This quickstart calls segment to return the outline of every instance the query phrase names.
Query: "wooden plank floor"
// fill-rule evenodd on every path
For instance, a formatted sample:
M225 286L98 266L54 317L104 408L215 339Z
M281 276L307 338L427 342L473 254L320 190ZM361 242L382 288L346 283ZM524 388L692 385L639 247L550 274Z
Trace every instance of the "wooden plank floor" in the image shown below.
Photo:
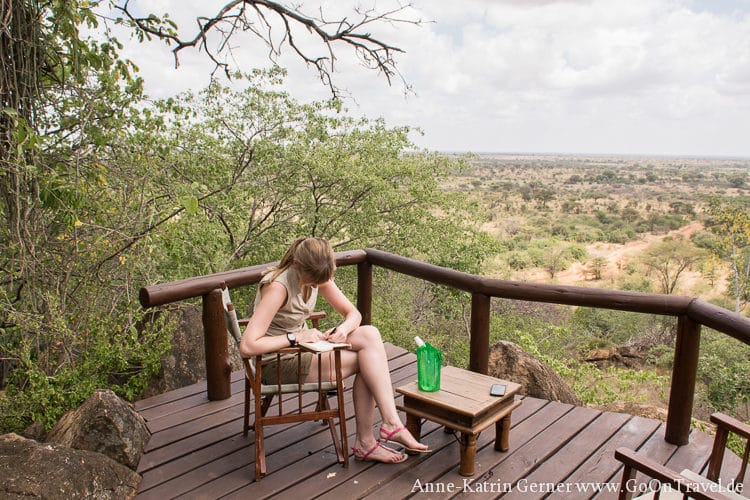
M253 482L254 467L253 434L242 437L242 406L243 372L232 374L232 397L223 401L207 401L204 382L137 402L135 407L146 420L152 435L138 468L142 477L138 499L197 498L343 498L403 498L415 495L427 498L591 498L604 499L615 498L620 478L620 464L614 458L614 450L621 445L636 449L678 471L687 468L704 471L713 439L699 431L693 431L688 445L677 447L664 441L664 425L659 421L527 397L513 414L509 452L501 453L493 450L494 431L485 431L478 439L476 475L466 479L458 474L459 446L454 436L429 421L423 427L423 440L435 452L411 457L403 464L387 465L351 460L348 470L337 464L327 427L313 422L269 428L266 440L268 475L258 482ZM415 355L387 343L392 382L396 387L416 378ZM346 398L347 429L352 443L354 426L351 389ZM731 459L727 467L737 466Z

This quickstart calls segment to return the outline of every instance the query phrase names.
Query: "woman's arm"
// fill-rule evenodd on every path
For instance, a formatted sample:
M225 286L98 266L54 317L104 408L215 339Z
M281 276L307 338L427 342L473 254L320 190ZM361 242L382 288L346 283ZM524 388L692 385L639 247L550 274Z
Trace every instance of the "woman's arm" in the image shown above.
M288 338L284 335L272 336L266 335L272 320L278 311L284 304L287 299L287 288L279 282L272 282L264 285L260 301L248 323L244 333L239 347L241 356L246 357L273 352L289 346ZM297 334L297 341L309 341L313 342L324 338L323 334L317 329L305 329Z
M289 346L286 336L268 336L266 333L274 316L286 301L287 295L286 289L281 283L271 282L263 286L263 292L260 301L248 323L240 343L240 356L247 357L272 352ZM258 293L262 293L259 288Z
M357 309L332 280L318 286L319 295L323 297L336 311L344 317L343 322L336 327L336 331L327 339L334 342L345 342L348 334L360 326L362 317L360 313Z

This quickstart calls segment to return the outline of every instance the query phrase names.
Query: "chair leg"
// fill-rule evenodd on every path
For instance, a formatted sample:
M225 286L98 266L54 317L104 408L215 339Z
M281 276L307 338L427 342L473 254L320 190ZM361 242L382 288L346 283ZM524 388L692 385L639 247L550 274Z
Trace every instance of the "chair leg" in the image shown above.
M274 396L272 395L268 395L263 398L262 403L260 407L260 414L261 416L265 416L273 401ZM256 418L257 420L257 416L256 414ZM254 428L254 424L253 422L253 426Z
M264 442L263 423L263 417L266 412L261 409L262 405L265 405L267 398L264 398L261 403L256 396L255 401L255 407L256 415L253 425L255 433L255 481L257 481L266 474L266 466Z
M274 396L272 395L267 395L263 400L262 409L262 413L260 415L265 416L273 401Z
M336 432L336 428L334 420L335 418L331 417L326 419L321 422L324 425L328 424L334 446L336 451L337 456L337 460L340 464L344 462L344 458L343 451ZM330 406L327 398L324 393L318 401L318 410L329 410Z
M263 431L262 426L258 424L256 419L255 434L255 481L257 481L266 474L266 466Z
M249 427L250 397L252 386L251 388L251 383L247 377L245 377L244 402L244 407L243 430L243 436L247 438Z
M347 441L345 422L345 418L343 410L343 406L339 406L338 411L339 423L341 435L341 439L340 440L336 430L335 417L331 417L322 422L323 425L328 424L337 456L337 461L347 467L348 467ZM318 403L322 410L330 410L330 405L327 398L324 394L322 400Z
M326 410L330 408L327 398L325 393L319 395L316 405L315 411L318 412ZM321 425L326 425L326 419L322 419L320 420Z

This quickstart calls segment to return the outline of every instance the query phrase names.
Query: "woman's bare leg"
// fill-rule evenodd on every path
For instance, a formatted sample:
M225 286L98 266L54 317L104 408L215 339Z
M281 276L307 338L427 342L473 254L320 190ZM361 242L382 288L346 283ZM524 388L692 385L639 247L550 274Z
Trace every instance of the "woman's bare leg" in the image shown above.
M353 388L353 393L357 431L357 444L367 451L374 444L375 439L372 433L374 404L378 405L382 421L382 427L388 432L403 426L395 406L387 357L379 331L375 327L367 325L358 328L349 335L348 340L352 345L352 350L342 353L342 370L345 377L357 372ZM393 435L408 447L414 449L428 449L418 441L405 429ZM317 361L314 357L309 377L317 377ZM321 358L323 372L327 373L329 362L327 355Z

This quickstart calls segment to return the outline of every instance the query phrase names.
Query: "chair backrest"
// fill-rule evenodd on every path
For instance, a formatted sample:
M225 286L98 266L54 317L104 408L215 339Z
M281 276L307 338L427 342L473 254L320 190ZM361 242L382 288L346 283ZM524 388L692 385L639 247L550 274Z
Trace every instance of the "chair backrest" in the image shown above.
M242 335L236 312L232 303L230 293L226 283L221 283L222 291L222 299L224 311L226 326L236 345L239 345L240 341Z
M236 313L236 312L232 303L230 293L226 283L222 282L221 286L222 290L222 298L225 321L227 329L234 341L236 346L239 348L240 341L242 337L242 333ZM253 358L248 359L244 358L242 359L250 369L253 377L255 376L255 364Z

